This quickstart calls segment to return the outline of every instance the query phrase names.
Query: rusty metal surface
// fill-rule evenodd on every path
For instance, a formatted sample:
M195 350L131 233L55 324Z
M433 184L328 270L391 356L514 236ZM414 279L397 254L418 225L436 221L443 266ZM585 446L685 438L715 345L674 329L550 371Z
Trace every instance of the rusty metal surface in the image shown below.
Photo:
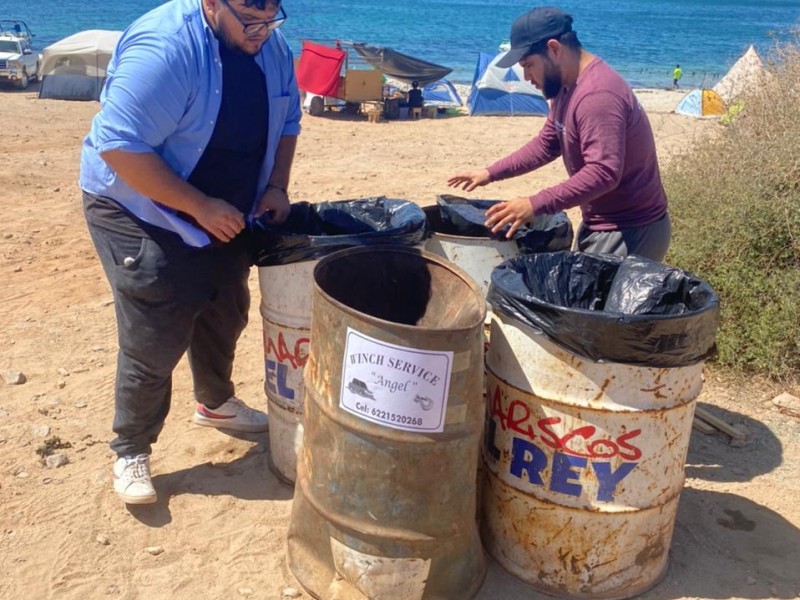
M627 411L658 410L692 402L699 395L702 385L703 363L673 369L635 366L616 363L596 363L575 354L558 345L520 321L496 313L491 322L491 351L487 356L487 366L514 387L560 402L602 410L605 404L614 412Z
M327 600L425 600L473 597L485 577L485 563L476 522L476 476L484 414L482 329L486 306L472 280L440 258L410 250L370 248L347 250L321 261L315 279L327 260L344 261L344 269L314 288L311 353L305 370L306 400L304 444L300 457L288 539L289 565L295 576L313 596ZM423 352L446 351L454 353L442 432L405 431L370 421L342 408L340 396L348 330L385 342ZM425 267L431 282L428 298L413 296L426 306L398 308L379 306L373 312L379 316L349 307L351 302L369 310L368 297L375 303L396 303L396 292L378 271L395 274L398 282L419 280L407 271ZM415 314L423 326L381 318L393 314L405 319ZM360 277L357 291L352 282L343 281L341 272ZM414 258L396 257L396 252L411 253Z
M482 498L482 532L485 548L506 570L540 590L553 595L572 598L627 598L652 587L664 573L682 483L696 397L702 387L702 365L672 369L639 367L610 363L594 363L567 351L517 321L496 315L492 321L490 346L487 355L487 420L483 453L486 469Z
M657 584L665 573L678 503L677 496L666 504L651 509L617 513L591 513L565 507L522 494L491 475L484 480L482 500L484 507L481 529L482 537L487 552L508 572L542 592L562 598L627 598L638 595Z
M258 271L261 296L260 312L262 316L265 362L265 378L264 389L267 397L270 420L270 468L283 482L291 484L295 481L297 453L302 444L303 433L302 422L304 395L302 376L304 366L308 358L310 329L311 298L313 287L313 270L319 261L306 261L273 267L261 267Z
M489 429L486 450L489 470L511 487L549 502L596 512L622 512L649 508L671 501L683 487L683 469L693 417L693 405L684 405L659 411L635 412L615 412L607 407L601 410L580 408L537 397L507 385L490 370L487 375Z

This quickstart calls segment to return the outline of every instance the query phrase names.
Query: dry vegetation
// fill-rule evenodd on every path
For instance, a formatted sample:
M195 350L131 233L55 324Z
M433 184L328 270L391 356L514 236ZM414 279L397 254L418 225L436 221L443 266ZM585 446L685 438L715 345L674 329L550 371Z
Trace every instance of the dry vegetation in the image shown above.
M741 374L759 373L796 382L800 373L800 246L800 104L800 45L790 45L776 49L778 57L761 87L748 93L735 108L738 112L718 136L709 137L672 162L664 175L674 220L674 240L668 261L697 274L711 283L721 298L722 320L717 342L718 350L717 364Z

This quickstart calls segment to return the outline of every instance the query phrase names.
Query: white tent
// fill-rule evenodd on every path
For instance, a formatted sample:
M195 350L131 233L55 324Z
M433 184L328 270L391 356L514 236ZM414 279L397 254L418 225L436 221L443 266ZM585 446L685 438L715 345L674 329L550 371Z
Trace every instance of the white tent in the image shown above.
M713 88L728 105L746 92L762 86L768 77L768 73L754 46L750 45L748 49L734 64L727 73Z
M99 100L100 94L106 75L106 70L113 51L122 33L122 31L86 30L65 38L47 47L43 52L41 85L39 98L47 98L73 100Z

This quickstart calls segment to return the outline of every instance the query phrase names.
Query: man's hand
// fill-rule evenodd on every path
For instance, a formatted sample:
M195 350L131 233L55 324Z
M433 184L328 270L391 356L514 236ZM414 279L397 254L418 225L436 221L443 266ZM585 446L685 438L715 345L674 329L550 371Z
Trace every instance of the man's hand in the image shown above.
M191 215L204 230L215 238L223 242L228 242L241 232L245 225L244 216L239 210L229 203L221 199L207 196L201 206Z
M511 227L506 235L506 239L511 239L520 226L532 220L534 214L534 210L528 197L519 197L506 202L501 202L490 207L486 212L487 218L484 225L494 233L498 233L505 226L511 224Z
M260 217L265 213L269 213L269 223L281 224L286 221L290 213L290 204L288 196L284 190L272 186L268 186L260 201L254 216L256 218Z
M480 186L484 186L490 183L491 177L488 170L484 169L480 170L459 173L449 178L447 181L448 186L453 187L460 187L464 190L469 192Z

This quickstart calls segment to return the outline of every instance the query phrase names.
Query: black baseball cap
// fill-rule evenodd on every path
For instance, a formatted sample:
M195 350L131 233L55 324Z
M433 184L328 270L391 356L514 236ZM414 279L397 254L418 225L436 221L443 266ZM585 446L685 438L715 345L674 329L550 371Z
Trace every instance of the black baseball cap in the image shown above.
M510 37L511 49L495 64L502 68L508 68L520 61L529 51L532 46L560 36L564 33L572 31L572 16L555 7L536 7L516 19L512 25Z

